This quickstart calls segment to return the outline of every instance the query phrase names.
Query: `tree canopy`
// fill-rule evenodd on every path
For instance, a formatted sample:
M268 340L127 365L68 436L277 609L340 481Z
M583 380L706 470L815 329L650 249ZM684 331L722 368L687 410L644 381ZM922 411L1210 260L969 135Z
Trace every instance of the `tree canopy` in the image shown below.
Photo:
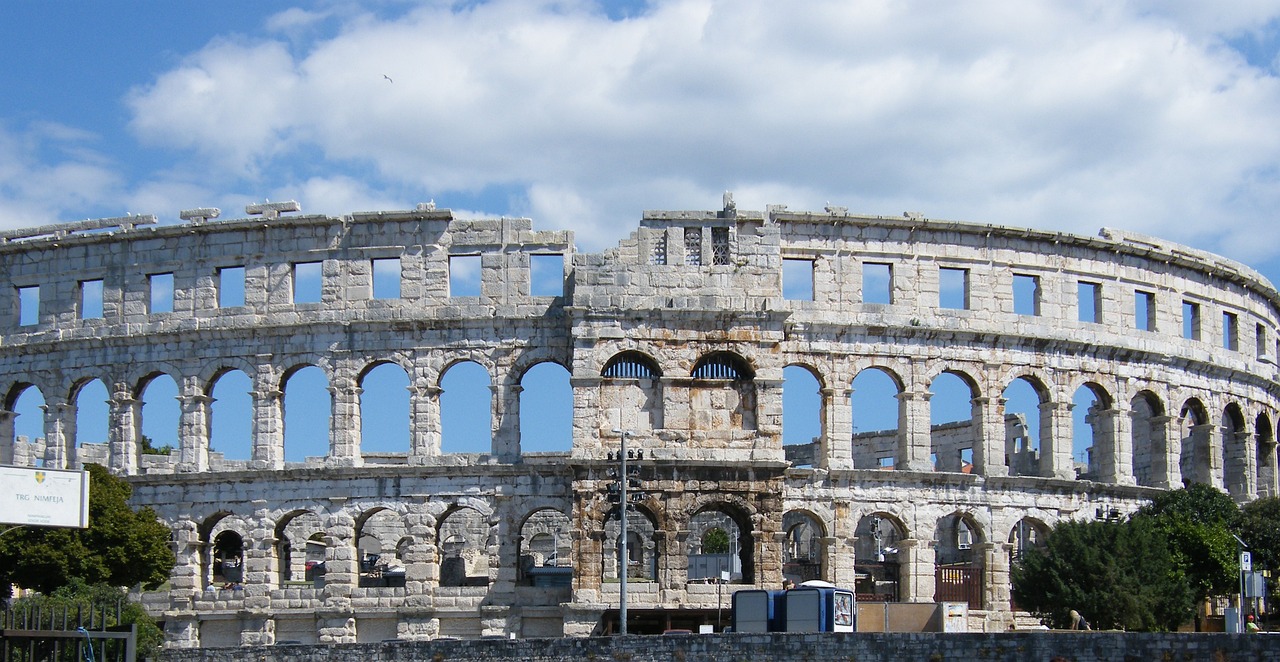
M1232 498L1225 493L1208 485L1196 484L1183 489L1166 492L1153 499L1152 503L1138 511L1134 519L1149 519L1165 533L1169 541L1174 559L1199 599L1236 592L1239 568L1236 542L1232 535L1240 520L1240 512Z
M129 587L139 584L152 589L166 581L175 563L174 554L169 544L170 532L149 507L134 511L127 503L132 491L127 482L112 475L103 467L91 464L86 467L90 474L89 527L84 529L23 527L0 537L0 584L11 584L48 594L78 578L87 584L103 584L120 587Z
M1254 569L1280 570L1280 497L1269 497L1256 500L1242 506L1239 529L1239 536L1249 545L1253 558ZM1273 599L1280 599L1280 593L1274 581L1270 583Z
M1074 609L1084 613L1096 628L1153 631L1174 629L1194 614L1194 597L1170 551L1170 545L1162 530L1149 520L1136 520L1128 522L1063 522L1054 528L1044 547L1027 550L1012 569L1014 597L1019 606L1035 614L1051 627L1068 628L1071 622L1070 611Z

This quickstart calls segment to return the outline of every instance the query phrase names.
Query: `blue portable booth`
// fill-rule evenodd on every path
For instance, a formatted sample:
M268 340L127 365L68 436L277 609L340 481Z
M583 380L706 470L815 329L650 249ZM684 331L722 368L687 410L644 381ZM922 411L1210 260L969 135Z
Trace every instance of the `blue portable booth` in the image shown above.
M785 613L785 604L782 598L786 591L754 590L737 590L732 597L733 631L739 633L745 632L758 633L782 631L783 625L782 618Z
M854 592L834 587L802 587L783 592L783 609L782 614L783 632L856 632L856 605Z

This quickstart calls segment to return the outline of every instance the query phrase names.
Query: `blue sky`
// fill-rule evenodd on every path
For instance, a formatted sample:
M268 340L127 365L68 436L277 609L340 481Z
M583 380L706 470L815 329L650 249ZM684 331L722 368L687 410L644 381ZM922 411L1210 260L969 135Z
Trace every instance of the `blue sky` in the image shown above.
M295 199L309 214L409 208L429 199L464 216L527 215L539 229L574 229L580 250L599 251L631 232L644 209L716 209L723 190L734 190L740 208L820 209L828 203L879 215L921 210L926 216L1094 234L1104 225L1153 234L1238 259L1279 282L1280 203L1280 3L1274 1L886 2L657 1L327 2L227 2L5 2L0 12L0 229L142 212L175 223L180 209L215 205L230 219L254 201Z

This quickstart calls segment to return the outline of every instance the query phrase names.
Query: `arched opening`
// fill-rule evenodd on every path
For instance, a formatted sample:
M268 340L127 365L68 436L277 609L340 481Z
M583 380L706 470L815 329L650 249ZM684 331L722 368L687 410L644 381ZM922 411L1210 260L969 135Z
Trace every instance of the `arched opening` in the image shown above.
M1257 497L1262 498L1277 496L1276 457L1276 442L1271 422L1266 413L1260 413L1255 420L1256 446L1257 488Z
M1024 517L1015 524L1009 534L1008 541L1011 545L1010 552L1010 558L1011 562L1019 560L1028 551L1032 549L1042 549L1045 545L1045 541L1050 529L1044 523L1034 518Z
M825 529L820 521L810 513L802 511L788 511L783 518L783 529L785 536L783 552L783 576L798 585L804 581L825 579L826 557L824 542Z
M902 390L896 376L881 368L868 368L858 373L852 383L852 393L850 399L853 421L853 455L856 468L893 470L899 460L899 425L901 404L898 397Z
M1232 403L1225 407L1222 420L1223 485L1228 493L1239 502L1250 499L1250 486L1253 477L1249 475L1248 456L1248 447L1249 433L1243 413L1238 404Z
M442 376L440 400L442 435L442 453L466 453L489 454L493 452L492 424L492 396L490 376L484 367L472 361L463 361L450 366Z
M1169 487L1168 482L1166 416L1163 405L1157 396L1149 391L1141 391L1131 401L1131 427L1133 443L1133 467L1134 477L1138 485L1154 487Z
M690 374L694 381L690 387L691 429L705 431L730 431L739 430L750 431L756 429L756 393L753 370L742 357L730 352L713 352L701 357Z
M746 521L724 505L707 507L695 514L689 525L688 550L688 582L693 583L716 583L728 572L730 583L754 584L753 547L750 526Z
M46 403L42 393L38 387L28 384L19 384L11 391L7 409L15 414L13 426L14 432L13 444L15 465L45 467L48 454L45 444L44 422L44 410Z
M979 394L971 379L962 374L948 371L941 374L930 383L931 448L934 469L938 471L972 473L974 469L974 450L982 441L980 437L982 411L973 404Z
M1072 455L1076 478L1085 480L1106 481L1115 475L1116 452L1115 443L1115 423L1110 395L1098 384L1087 383L1080 386L1073 395L1073 428Z
M897 519L881 513L872 513L861 518L855 530L855 585L858 602L894 602L901 601L900 581L906 561L905 554L900 555L900 540L906 537L905 528Z
M600 428L605 430L624 429L635 431L646 431L663 428L663 393L660 379L662 372L652 358L638 351L624 351L610 358L602 370L598 403L602 403L599 415Z
M520 382L520 453L539 452L569 452L572 448L573 394L570 382L570 372L555 362L542 362L532 367L522 375Z
M621 538L621 525L618 508L614 507L606 516L604 524L604 537L601 562L602 580L609 584L619 580L621 568L626 567L628 582L652 582L658 580L658 550L654 515L644 506L632 505L628 511L627 521L628 529L626 559L622 559Z
M983 558L974 547L983 541L981 532L974 522L965 515L957 513L940 519L935 530L934 544L935 554L935 602L967 602L970 609L983 609Z
M360 408L361 454L366 457L391 454L408 454L410 446L410 417L409 376L400 365L393 363L378 363L360 375L359 384L361 391L359 398Z
M1206 408L1197 398L1191 398L1184 403L1180 412L1178 425L1181 440L1180 471L1184 485L1197 484L1215 485L1212 469L1212 431Z
M108 433L110 417L109 396L107 388L101 380L95 378L82 383L74 390L71 398L75 414L73 434L69 442L73 452L68 459L68 467L81 469L86 462L95 462L106 465L109 454Z
M244 583L244 543L240 534L232 530L223 530L214 537L212 544L212 584L224 588L234 588Z
M252 427L253 411L252 380L243 370L233 369L219 374L213 381L210 391L211 399L209 423L209 466L226 468L224 461L238 462L247 467L247 463L252 457Z
M386 509L376 509L366 513L356 521L355 534L356 553L359 560L358 586L363 587L401 587L405 586L406 570L404 559L400 557L399 543L406 538L407 533L403 518L396 512Z
M160 455L169 456L179 449L180 443L178 435L181 407L178 399L179 391L175 380L167 374L155 373L143 379L139 393L140 405L138 427L138 451L140 455Z
M328 380L323 370L315 366L303 366L288 372L283 379L284 458L286 462L301 463L312 457L322 458L329 456L330 444L330 421L332 413L332 395L328 389Z
M807 366L789 365L783 369L783 443L787 461L794 466L812 466L821 462L819 455L825 449L822 440L826 438L825 423L823 415L825 404L821 383L813 370Z
M460 507L447 514L441 522L437 530L438 549L440 556L440 587L488 586L490 581L490 557L489 550L490 526L485 516L474 508Z
M278 585L282 587L314 587L315 577L324 575L325 546L323 542L323 526L321 520L315 513L308 511L294 511L284 516L278 521L274 532Z
M573 574L572 551L572 525L568 516L554 509L547 508L536 511L528 516L521 527L518 542L518 583L522 585L548 587L567 587L572 585Z
M1044 389L1027 377L1020 377L1013 380L1003 391L1002 397L1005 401L1004 412L1006 462L1011 475L1021 475L1032 476L1041 475L1041 439L1042 427L1040 406L1047 401Z

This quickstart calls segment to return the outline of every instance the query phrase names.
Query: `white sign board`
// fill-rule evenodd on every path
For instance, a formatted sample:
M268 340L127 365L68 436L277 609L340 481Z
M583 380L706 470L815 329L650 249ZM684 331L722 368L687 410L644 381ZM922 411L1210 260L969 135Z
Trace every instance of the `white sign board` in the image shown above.
M1249 572L1252 570L1251 557L1251 552L1247 551L1240 551L1240 564L1242 572Z
M56 470L28 467L0 466L0 523L33 526L84 528L88 526L89 473L84 471Z

